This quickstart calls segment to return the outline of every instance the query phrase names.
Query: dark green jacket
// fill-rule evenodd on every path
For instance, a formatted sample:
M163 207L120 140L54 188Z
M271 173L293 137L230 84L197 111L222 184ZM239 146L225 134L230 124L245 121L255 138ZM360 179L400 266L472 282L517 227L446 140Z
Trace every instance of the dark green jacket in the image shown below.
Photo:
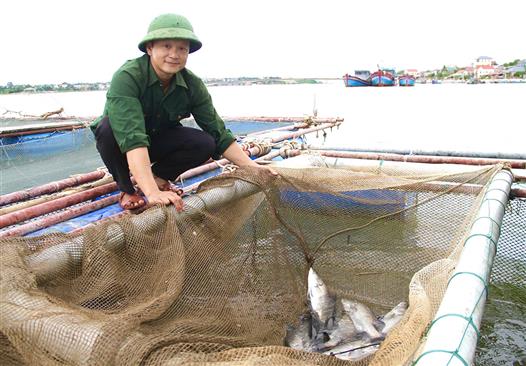
M192 115L199 126L213 137L216 143L216 150L213 157L217 159L235 139L230 130L226 129L223 121L217 113L213 105L212 100L203 81L190 71L185 68L175 75L168 90L164 95L160 82L151 65L149 56L146 54L140 57L126 62L113 76L107 97L103 115L92 123L91 127L93 131L104 116L108 116L113 133L122 153L140 147L150 147L151 138L171 126L181 126L180 120Z

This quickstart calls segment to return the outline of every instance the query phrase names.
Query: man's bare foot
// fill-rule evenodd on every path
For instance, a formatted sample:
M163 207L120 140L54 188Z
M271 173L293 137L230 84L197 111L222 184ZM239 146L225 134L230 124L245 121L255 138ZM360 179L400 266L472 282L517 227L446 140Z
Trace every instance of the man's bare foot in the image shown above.
M180 197L184 194L183 190L173 185L168 181L162 178L158 177L154 175L154 179L160 191L171 191L177 193Z
M154 175L154 179L160 191L166 191L170 190L171 187L171 183L168 181L162 178L158 177Z
M121 192L120 194L119 201L120 207L125 210L136 210L140 208L142 208L146 205L146 201L143 197L136 193L130 194L129 194L125 192Z

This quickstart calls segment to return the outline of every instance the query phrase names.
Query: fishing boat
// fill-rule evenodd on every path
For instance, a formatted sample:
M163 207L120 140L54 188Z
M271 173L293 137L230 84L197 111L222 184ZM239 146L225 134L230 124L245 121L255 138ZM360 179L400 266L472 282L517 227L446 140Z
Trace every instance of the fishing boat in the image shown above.
M370 73L368 70L356 70L354 75L345 74L343 77L344 82L346 87L352 87L371 86Z
M413 76L409 75L403 75L398 77L398 85L401 86L414 86L415 84L415 79Z
M379 69L379 70L372 73L370 77L372 86L382 87L383 86L394 86L395 84L394 70L390 69Z
M525 190L515 182L526 181L526 155L497 157L455 156L449 152L354 151L336 146L315 146L306 142L310 135L330 133L343 123L343 119L308 117L280 127L248 133L237 140L244 152L260 164L271 164L281 176L263 177L256 172L230 166L228 160L211 161L182 174L174 183L185 191L183 212L177 212L173 206L154 207L135 215L119 208L117 186L109 174L103 169L0 196L0 288L1 345L0 362L34 364L59 361L63 364L147 364L151 361L211 363L220 360L225 364L256 361L266 363L333 362L334 355L292 351L282 343L287 325L295 324L306 302L305 279L310 268L315 268L334 292L365 301L380 314L401 300L411 300L403 318L368 361L383 360L384 364L443 365L468 365L473 363L489 282L495 278L494 263L504 266L496 245L520 248L525 234ZM364 346L378 348L379 341Z

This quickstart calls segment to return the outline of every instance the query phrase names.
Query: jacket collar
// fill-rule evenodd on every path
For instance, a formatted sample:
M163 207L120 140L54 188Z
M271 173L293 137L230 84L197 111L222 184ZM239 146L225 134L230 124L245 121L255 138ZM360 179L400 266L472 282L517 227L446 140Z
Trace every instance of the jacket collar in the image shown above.
M159 84L159 80L157 75L151 64L150 59L148 55L146 55L148 64L148 80L147 84L148 86L152 86L154 84ZM187 89L188 89L188 87L182 73L186 69L184 69L175 74L173 81L176 83L172 83L170 87L171 90L174 85L183 87Z

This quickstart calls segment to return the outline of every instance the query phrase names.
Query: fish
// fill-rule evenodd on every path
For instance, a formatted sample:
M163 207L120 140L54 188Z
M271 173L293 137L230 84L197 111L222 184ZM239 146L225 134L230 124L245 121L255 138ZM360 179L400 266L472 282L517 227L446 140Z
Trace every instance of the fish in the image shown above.
M314 320L313 324L318 332L322 329L331 329L334 325L335 321L336 303L336 298L334 294L330 293L326 285L314 270L310 267L308 275L308 296L309 304Z
M408 302L402 301L391 310L387 313L378 319L385 325L379 329L384 336L390 332L392 328L396 326L402 318L406 311L408 307Z
M310 351L314 351L313 342L313 335L312 331L313 327L312 322L312 317L310 312L305 313L300 316L298 325L296 327L289 325L287 326L286 335L284 341L284 345L291 348L298 350L312 352Z
M332 329L323 331L326 337L322 342L320 337L315 341L315 347L319 352L323 352L331 349L339 344L351 341L356 340L362 337L363 333L358 333L354 324L347 316L340 318Z
M380 321L379 321L368 307L361 303L356 301L345 299L341 299L344 310L352 321L358 332L363 332L367 334L371 340L375 340L384 339L385 337L382 333L377 330L377 328L383 328L384 324Z
M333 348L329 351L324 352L325 355L331 355L343 360L350 360L357 361L362 359L372 354L378 350L379 346L379 341L372 341L368 337L364 337L366 338L353 341L346 342L339 345Z

